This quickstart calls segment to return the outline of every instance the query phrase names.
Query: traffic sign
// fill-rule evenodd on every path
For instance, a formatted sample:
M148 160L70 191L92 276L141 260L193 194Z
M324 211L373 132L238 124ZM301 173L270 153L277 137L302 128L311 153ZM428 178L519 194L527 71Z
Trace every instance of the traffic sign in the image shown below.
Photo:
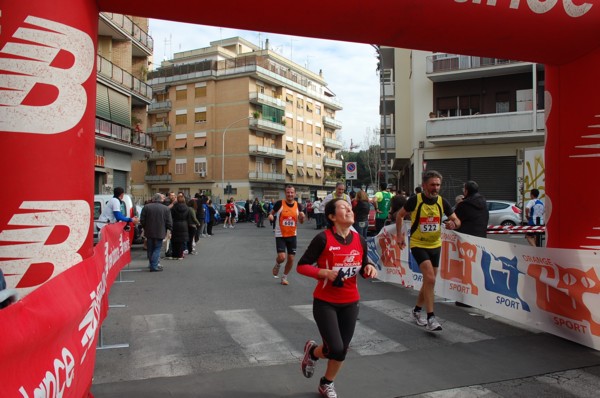
M346 180L356 180L357 178L357 162L346 162L345 167L345 174Z

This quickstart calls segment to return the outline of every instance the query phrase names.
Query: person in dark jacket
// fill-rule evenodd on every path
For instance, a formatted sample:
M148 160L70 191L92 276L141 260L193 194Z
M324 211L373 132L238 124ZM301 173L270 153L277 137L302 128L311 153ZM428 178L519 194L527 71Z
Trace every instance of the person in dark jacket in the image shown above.
M370 210L370 206L369 199L365 191L361 190L356 195L356 199L352 203L352 208L354 215L355 222L353 226L356 230L363 238L367 239L368 225L368 219Z
M463 191L464 199L456 205L455 213L461 222L461 226L455 231L462 233L485 238L487 234L487 227L489 219L489 213L485 197L480 194L478 184L474 181L467 181L463 186Z
M159 263L160 253L163 240L166 237L167 231L171 231L173 227L171 213L168 207L163 205L164 195L157 193L153 197L151 203L145 205L142 209L140 218L140 222L144 229L144 233L147 240L147 253L149 261L149 267L151 272L163 271Z
M467 181L463 186L463 192L464 198L456 204L455 213L461 222L460 227L455 231L478 237L486 238L487 234L487 227L489 220L489 212L485 198L479 192L478 184L474 181ZM466 307L470 306L456 300L456 306Z
M188 241L189 237L188 226L188 219L190 210L186 203L185 197L181 194L179 194L176 202L171 210L171 213L173 221L173 228L171 240L172 246L172 257L170 258L176 260L183 259L184 242Z

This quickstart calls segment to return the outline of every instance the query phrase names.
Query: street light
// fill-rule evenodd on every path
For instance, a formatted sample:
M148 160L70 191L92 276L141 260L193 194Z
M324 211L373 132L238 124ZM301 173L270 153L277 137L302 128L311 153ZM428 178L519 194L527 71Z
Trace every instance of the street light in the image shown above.
M382 51L381 46L372 44L370 45L377 51L378 59L379 59L378 66L378 70L380 75L381 93L383 100L382 106L383 120L383 139L384 161L384 173L385 183L388 184L388 163L387 142L387 138L386 134L387 126L386 101L385 89L384 80L384 60Z
M226 196L224 180L224 167L225 163L224 159L225 153L225 136L228 129L237 123L246 120L250 119L254 116L247 116L245 117L237 120L231 123L225 127L223 132L222 139L222 171L221 175L222 185L224 193L224 197Z

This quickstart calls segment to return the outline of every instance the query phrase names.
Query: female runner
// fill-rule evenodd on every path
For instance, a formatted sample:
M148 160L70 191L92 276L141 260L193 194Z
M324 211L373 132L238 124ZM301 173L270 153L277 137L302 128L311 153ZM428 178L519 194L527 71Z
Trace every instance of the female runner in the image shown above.
M324 398L338 398L334 386L334 380L342 365L354 332L359 309L359 295L357 287L357 275L374 278L378 275L376 268L368 263L366 242L358 233L350 230L355 218L350 204L345 199L334 199L327 203L325 210L325 217L328 223L328 228L313 239L297 266L297 270L300 274L317 279L317 285L313 294L313 315L323 341L321 345L312 340L306 341L302 366L302 371L305 377L310 378L314 373L315 362L320 358L328 358L326 373L320 380L318 391Z

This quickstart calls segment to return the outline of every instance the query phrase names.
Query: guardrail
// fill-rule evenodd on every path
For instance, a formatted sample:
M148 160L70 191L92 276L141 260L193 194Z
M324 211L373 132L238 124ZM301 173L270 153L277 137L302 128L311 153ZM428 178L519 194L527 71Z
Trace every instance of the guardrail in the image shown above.
M530 233L545 234L545 226L505 226L487 225L487 234L519 234Z

